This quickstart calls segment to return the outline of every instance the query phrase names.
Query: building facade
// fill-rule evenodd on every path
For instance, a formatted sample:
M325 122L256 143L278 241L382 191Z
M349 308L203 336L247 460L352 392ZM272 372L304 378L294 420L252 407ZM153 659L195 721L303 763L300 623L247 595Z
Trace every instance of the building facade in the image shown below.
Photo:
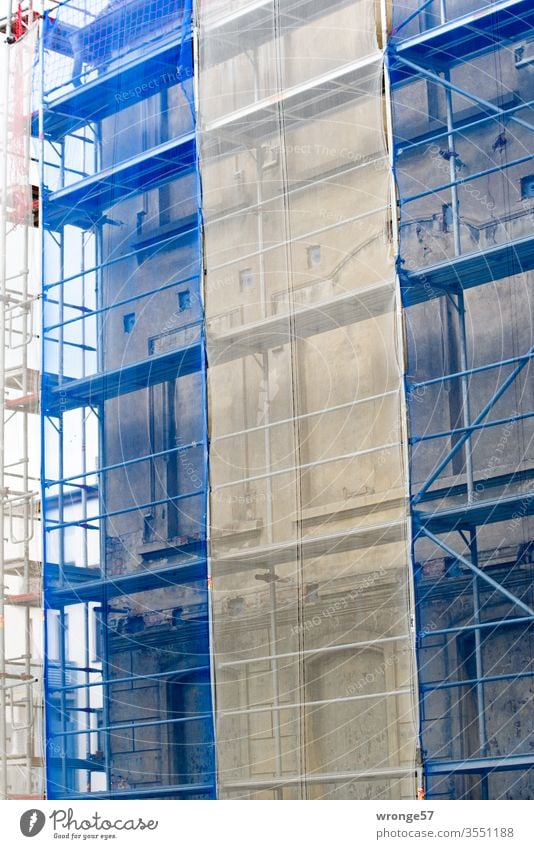
M42 403L47 795L52 798L339 799L529 798L532 794L532 475L531 448L532 266L532 10L526 0L377 3L366 0L114 0L76 1L44 15L40 42L40 108L33 130L42 140L43 323Z

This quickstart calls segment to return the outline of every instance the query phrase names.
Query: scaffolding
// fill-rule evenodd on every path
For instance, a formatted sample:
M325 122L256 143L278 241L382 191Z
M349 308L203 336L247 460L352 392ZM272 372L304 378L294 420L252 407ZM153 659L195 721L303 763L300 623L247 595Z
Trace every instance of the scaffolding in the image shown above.
M534 178L530 149L534 12L528 0L432 0L377 4L372 0L110 0L75 0L45 15L40 46L41 112L32 129L42 139L43 295L42 441L46 636L47 787L50 798L417 798L531 798L533 758L529 743L533 645L532 426L534 399L531 383Z
M534 263L532 145L532 55L534 12L529 2L506 0L488 4L428 1L395 7L389 61L395 119L395 164L400 206L400 243L399 268L406 318L414 560L417 605L422 747L428 798L532 798L532 756L528 712L533 690L532 504L532 313L531 290Z
M40 133L44 140L43 226L45 267L43 297L43 403L46 644L47 784L50 798L211 798L214 794L213 744L208 639L206 520L207 502L207 438L199 201L193 101L191 4L172 0L113 2L69 2L45 17L41 47L43 89Z
M392 184L384 138L381 85L386 23L370 2L289 2L281 17L271 2L199 9L197 63L201 127L196 129L190 2L69 3L45 18L41 48L44 156L43 410L48 794L53 797L212 797L215 793L212 680L216 688L220 795L268 797L412 797L415 793L415 707L403 426L399 317L390 218ZM361 332L369 349L376 331L381 341L367 376L360 363L344 387L313 392L314 348L354 357ZM282 52L295 33L317 64L264 88L269 54ZM309 130L317 145L329 141L307 170L272 179L280 161ZM286 262L291 231L270 221L296 215L307 183L310 214L298 224L307 272ZM347 23L345 43L335 62L329 62L317 33L324 23L334 32ZM207 386L210 394L210 607L207 594ZM202 149L205 284L202 292L197 135ZM320 446L325 425L341 432L325 455ZM252 69L242 88L220 86L223 80L237 80L245 62ZM255 233L239 255L226 255L228 234L233 245ZM299 458L297 429L308 430L307 458ZM341 215L335 213L341 179L347 180ZM341 154L334 136L341 124L348 149ZM362 127L362 143L351 142L353 120ZM358 427L368 432L356 451L352 442ZM218 186L230 178L231 189L218 201ZM342 247L345 239L356 240L350 256ZM325 626L306 633L309 618ZM378 431L379 418L387 420L389 433ZM257 606L250 616L245 595ZM218 463L226 455L231 473Z
M43 792L43 767L41 727L42 698L41 687L40 578L41 574L39 534L39 454L34 448L38 432L39 380L36 332L38 293L35 288L35 277L30 274L36 242L34 235L37 218L38 197L31 184L30 132L33 60L36 38L32 5L19 5L16 15L7 14L0 51L2 67L1 148L2 164L0 226L0 522L2 529L0 544L0 798L40 798Z

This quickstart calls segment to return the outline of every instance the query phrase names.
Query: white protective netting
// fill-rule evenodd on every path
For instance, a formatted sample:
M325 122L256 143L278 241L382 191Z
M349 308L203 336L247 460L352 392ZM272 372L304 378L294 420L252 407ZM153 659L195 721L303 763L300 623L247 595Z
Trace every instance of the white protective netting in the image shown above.
M399 332L390 204L391 171L385 142L382 51L379 44L380 27L372 0L281 0L253 3L206 0L199 7L199 130L205 229L205 284L211 441L211 556L218 766L220 797L277 798L413 798L415 785L416 711L410 618L409 540L406 477L403 452L402 343Z

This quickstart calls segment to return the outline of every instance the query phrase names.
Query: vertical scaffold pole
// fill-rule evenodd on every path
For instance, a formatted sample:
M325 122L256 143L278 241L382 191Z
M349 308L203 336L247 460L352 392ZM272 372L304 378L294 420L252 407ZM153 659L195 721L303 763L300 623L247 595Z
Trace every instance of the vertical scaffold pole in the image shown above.
M481 631L478 626L474 631L475 649L475 672L477 681L476 686L477 719L479 752L479 758L487 755L487 745L485 693L483 680L484 674ZM472 578L473 596L473 618L475 625L479 626L481 621L480 612L480 602L479 579L475 573ZM470 533L470 553L473 564L478 567L478 550L476 534L476 530L472 529ZM485 774L482 780L482 798L488 800L488 778Z
M389 191L390 199L391 247L395 261L400 257L400 227L397 203L397 192L394 167L395 159L395 150L391 85L386 60L384 66L384 108L386 140L388 151L388 164L390 171ZM404 494L406 506L406 537L408 541L413 540L412 520L409 508L411 493L409 447L409 419L405 385L401 380L399 399L399 422L404 478ZM407 581L409 594L411 649L412 689L415 693L419 692L416 642L417 622L417 612L413 562L413 545L410 541L406 547L407 568L409 573ZM416 696L414 700L414 713L413 722L418 734L418 761L416 765L413 792L414 799L420 798L425 792L422 760L420 754L422 750L420 706ZM395 280L396 302L396 327L399 367L404 370L404 319L399 276L396 272ZM386 59L389 38L388 11L392 8L388 0L380 0L381 36L382 48Z
M6 340L6 292L7 258L6 253L7 217L8 148L9 132L8 115L10 68L10 49L5 49L6 65L4 69L4 102L2 136L2 148L0 222L0 406L0 582L0 799L7 799L8 787L7 764L7 713L6 668L5 615L5 548L4 533L6 492L5 487L5 406L6 354L5 350ZM11 38L12 2L9 0L6 27L6 43Z

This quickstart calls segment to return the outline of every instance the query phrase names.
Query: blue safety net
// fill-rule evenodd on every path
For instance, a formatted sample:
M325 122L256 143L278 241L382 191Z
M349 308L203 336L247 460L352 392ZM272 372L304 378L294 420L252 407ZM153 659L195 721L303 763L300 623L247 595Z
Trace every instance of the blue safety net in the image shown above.
M191 2L178 0L64 3L45 17L41 52L43 112L39 128L43 135L43 387L42 391L43 469L43 513L45 536L47 790L50 798L212 798L214 779L207 594L207 432L198 178L193 108Z
M534 10L531 3L433 2L394 3L394 27L389 46L389 67L393 96L396 177L400 207L400 251L398 266L404 304L407 347L407 394L410 425L410 460L422 751L429 798L533 798L531 701L534 683L533 505L534 435L532 272L534 265L534 163L532 157L532 87Z

